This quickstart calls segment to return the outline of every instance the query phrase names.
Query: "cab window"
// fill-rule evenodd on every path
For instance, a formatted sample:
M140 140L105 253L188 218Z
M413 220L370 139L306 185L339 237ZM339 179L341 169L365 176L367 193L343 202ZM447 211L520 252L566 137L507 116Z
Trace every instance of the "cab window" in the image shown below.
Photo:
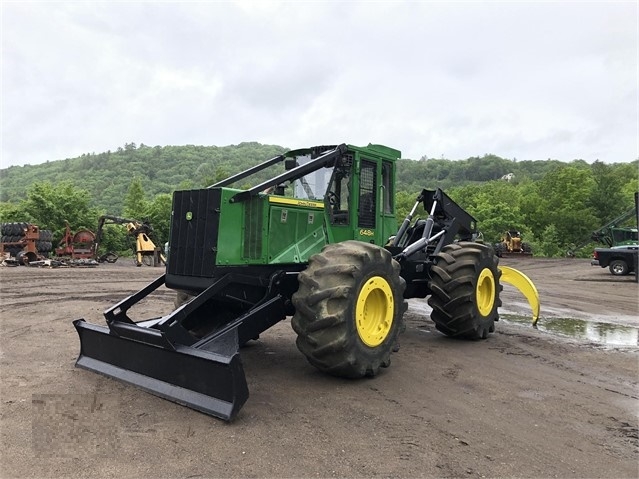
M359 198L358 221L358 227L365 228L375 228L376 220L376 163L371 161L361 160L360 177Z

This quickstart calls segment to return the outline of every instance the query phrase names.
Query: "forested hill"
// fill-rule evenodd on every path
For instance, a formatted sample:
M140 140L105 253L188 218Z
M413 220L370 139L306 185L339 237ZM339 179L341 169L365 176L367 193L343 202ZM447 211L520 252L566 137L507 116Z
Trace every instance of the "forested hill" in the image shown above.
M639 191L639 162L608 164L597 162L590 164L580 160L567 163L554 160L534 161L515 161L491 155L454 161L424 158L416 161L402 158L398 163L396 204L398 217L402 219L414 204L416 196L424 188L441 187L476 219L486 241L495 242L509 229L519 229L537 256L557 256L579 244L585 256L591 232L634 207L634 192ZM31 166L16 166L0 170L0 222L30 221L54 232L56 242L62 236L67 220L73 230L84 228L94 229L101 214L110 214L148 220L153 226L157 241L161 244L168 239L171 213L171 193L177 189L201 188L285 152L285 147L252 142L222 147L188 146L150 147L131 143L115 150ZM116 251L127 249L125 239L113 235L104 239L105 248ZM253 185L268 178L254 178ZM418 208L417 215L422 216L426 213ZM251 185L238 184L243 188Z
M94 198L94 206L114 214L121 213L123 201L132 180L139 178L148 198L164 193L171 193L176 189L197 188L210 185L217 178L222 178L286 151L283 147L252 142L223 147L209 146L161 146L150 147L142 144L138 147L133 143L127 144L122 148L97 154L93 153L38 165L14 166L0 170L0 202L17 202L25 198L26 191L31 184L38 182L58 183L62 181L71 181L76 186L89 191Z
M148 198L179 189L202 187L284 152L286 148L275 145L263 145L253 141L239 144L221 147L213 146L158 146L152 147L130 143L114 151L84 154L80 157L48 162L38 165L14 166L0 170L0 201L15 203L23 200L30 185L41 182L56 184L63 181L71 181L75 186L89 191L93 197L92 205L114 214L120 214L123 204L123 200L133 179L139 179ZM447 189L472 183L491 181L511 173L517 181L542 179L546 173L563 164L557 160L537 161L515 161L492 155L456 161L442 159L402 160L398 166L398 190L416 194L424 187L431 188L437 186ZM575 160L574 165L585 168L590 166L584 162Z

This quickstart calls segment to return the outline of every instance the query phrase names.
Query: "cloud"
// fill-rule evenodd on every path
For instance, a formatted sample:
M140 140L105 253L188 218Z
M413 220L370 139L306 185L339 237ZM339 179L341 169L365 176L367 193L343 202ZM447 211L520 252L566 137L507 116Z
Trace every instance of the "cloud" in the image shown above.
M537 159L631 161L639 157L637 142L637 19L638 5L627 2L495 2L383 2L318 3L268 2L155 3L142 2L50 3L2 3L2 165L36 163L113 149L128 142L162 145L196 144L221 146L249 140L295 148L320 143L386 144L402 150L404 157L418 159L423 156L457 159L492 153L508 158Z

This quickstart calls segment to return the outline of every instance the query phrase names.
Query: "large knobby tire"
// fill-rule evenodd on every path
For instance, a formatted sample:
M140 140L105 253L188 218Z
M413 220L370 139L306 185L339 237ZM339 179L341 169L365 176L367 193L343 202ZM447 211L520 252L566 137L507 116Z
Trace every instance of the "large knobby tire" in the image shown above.
M478 243L462 242L445 246L437 256L431 269L431 278L430 287L432 294L427 303L432 307L431 318L435 323L437 329L448 336L471 339L486 339L489 333L494 332L494 322L499 319L498 308L501 304L500 295L502 287L499 281L501 273L498 267L498 259L491 248Z
M389 367L391 353L396 346L399 334L404 328L403 315L408 305L402 297L407 283L400 276L400 267L388 251L375 245L356 241L346 241L341 243L327 245L322 252L311 257L307 269L299 274L299 288L292 298L296 311L292 319L292 326L297 335L297 346L311 364L322 371L340 377L357 378L376 375L381 367Z
M52 249L52 243L49 241L37 240L36 243L36 248L39 253L47 253L51 251Z
M47 242L51 242L53 237L52 231L48 230L40 230L39 235L39 240L42 241Z

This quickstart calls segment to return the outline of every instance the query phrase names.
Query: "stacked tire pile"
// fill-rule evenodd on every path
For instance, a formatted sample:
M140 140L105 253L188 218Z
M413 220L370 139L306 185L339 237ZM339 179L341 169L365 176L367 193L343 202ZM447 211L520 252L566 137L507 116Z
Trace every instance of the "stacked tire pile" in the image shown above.
M36 248L40 254L47 256L53 249L52 238L53 240L53 235L52 231L48 230L41 230L40 233L39 239L36 243Z
M13 222L9 223L0 223L0 242L6 245L4 247L5 252L9 252L13 256L17 256L18 253L23 250L24 245L12 244L10 243L18 243L23 239L30 224L23 222ZM40 230L39 234L39 238L36 242L36 248L39 254L46 256L51 252L53 247L52 242L53 236L51 230Z

